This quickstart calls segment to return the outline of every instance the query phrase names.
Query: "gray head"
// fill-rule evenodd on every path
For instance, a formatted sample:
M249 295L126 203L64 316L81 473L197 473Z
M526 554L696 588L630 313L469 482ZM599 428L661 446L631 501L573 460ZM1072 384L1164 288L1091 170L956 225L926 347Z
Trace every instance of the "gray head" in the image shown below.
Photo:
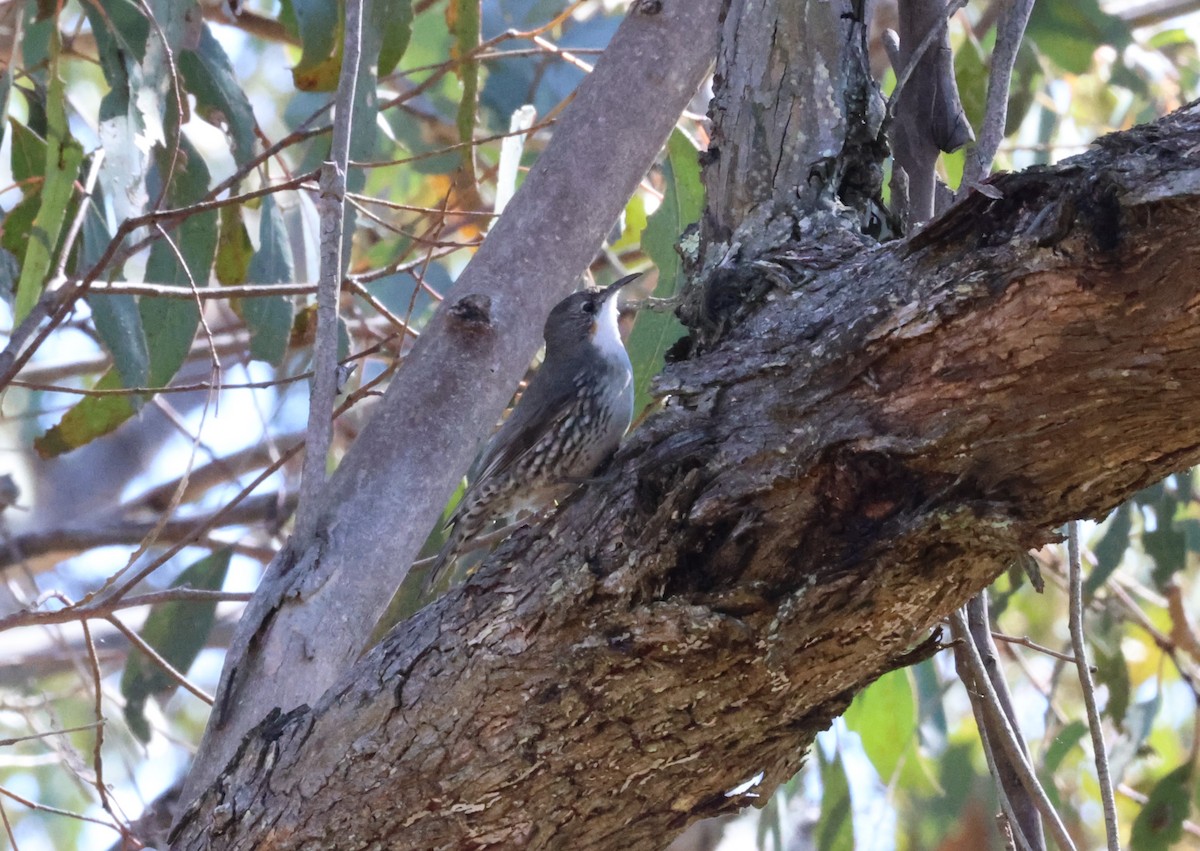
M544 326L544 336L546 343L547 359L567 356L586 344L594 343L600 346L611 345L613 341L619 346L620 340L617 322L616 295L626 285L639 277L641 273L627 276L604 288L589 287L565 298L553 308Z

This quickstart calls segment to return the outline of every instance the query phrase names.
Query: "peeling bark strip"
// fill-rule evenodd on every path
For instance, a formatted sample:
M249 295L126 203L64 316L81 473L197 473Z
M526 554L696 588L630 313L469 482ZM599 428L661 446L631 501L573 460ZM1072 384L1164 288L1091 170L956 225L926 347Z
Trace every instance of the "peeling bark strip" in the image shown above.
M315 706L266 720L248 736L233 762L183 819L173 848L658 848L693 819L733 810L746 802L725 792L762 770L764 795L797 770L807 746L859 689L887 670L945 614L974 595L1023 549L1049 541L1067 518L1100 515L1136 490L1200 459L1200 156L1200 120L1194 111L1102 140L1097 149L1060 166L995 179L998 201L977 194L910 242L874 248L834 227L709 284L708 305L730 304L728 289L768 274L775 288L721 340L669 370L663 382L674 402L632 435L608 481L585 490L540 528L519 533L472 579L400 626Z

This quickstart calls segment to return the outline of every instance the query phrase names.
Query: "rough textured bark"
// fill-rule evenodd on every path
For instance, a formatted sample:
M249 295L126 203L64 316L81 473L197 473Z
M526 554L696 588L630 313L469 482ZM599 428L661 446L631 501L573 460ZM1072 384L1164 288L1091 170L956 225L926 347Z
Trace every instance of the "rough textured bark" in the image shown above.
M761 795L795 772L810 742L864 685L902 662L947 612L965 602L1026 548L1053 540L1065 519L1100 515L1149 482L1200 461L1200 251L1193 237L1200 222L1200 120L1194 108L1155 125L1108 137L1093 151L1059 167L997 178L998 200L975 194L909 241L875 247L824 215L799 223L806 237L744 267L722 269L698 301L710 311L738 310L711 326L727 329L664 374L669 406L631 435L607 480L583 490L540 527L518 532L473 578L398 627L315 705L276 715L253 730L222 775L183 816L173 848L658 848L693 819L731 811L745 802L725 792L762 770Z
M935 168L940 151L952 152L973 139L959 96L953 68L953 55L946 23L948 4L943 0L899 0L899 46L897 76L911 74L896 98L892 135L896 167L904 169L908 180L908 211L913 222L927 222L933 216L936 181ZM916 53L928 37L935 39L923 55Z
M750 255L778 243L783 214L841 203L862 210L879 185L880 174L861 174L878 169L886 153L880 134L885 108L869 69L863 0L732 0L723 24L710 113L714 119L713 137L704 158L707 207L702 233L707 243L739 242Z

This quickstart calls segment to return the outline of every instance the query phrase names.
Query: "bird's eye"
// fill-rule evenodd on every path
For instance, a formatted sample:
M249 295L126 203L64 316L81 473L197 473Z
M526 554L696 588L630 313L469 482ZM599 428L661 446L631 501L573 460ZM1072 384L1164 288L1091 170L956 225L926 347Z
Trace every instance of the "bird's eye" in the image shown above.
M584 313L590 314L594 314L596 310L596 304L592 301L585 301L582 305L582 309Z

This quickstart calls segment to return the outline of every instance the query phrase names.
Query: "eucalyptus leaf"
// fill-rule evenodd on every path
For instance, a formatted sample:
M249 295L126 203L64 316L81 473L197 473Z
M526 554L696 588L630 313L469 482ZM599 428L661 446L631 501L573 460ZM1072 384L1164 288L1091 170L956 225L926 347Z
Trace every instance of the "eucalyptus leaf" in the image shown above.
M686 226L699 220L703 210L704 196L696 148L687 136L676 128L669 139L667 146L668 156L662 167L666 188L661 206L648 218L642 237L643 248L658 268L659 276L653 295L659 298L669 298L676 295L683 282L682 263L675 246ZM627 343L634 371L635 411L641 412L652 401L649 392L651 380L662 368L666 351L685 331L673 314L644 311L639 314Z
M206 643L215 619L216 601L200 601L179 600L162 603L153 607L139 635L154 650L178 672L185 674ZM145 743L150 737L150 730L145 718L144 707L149 696L173 693L177 682L154 661L135 648L130 653L121 681L121 694L126 699L125 717L136 737ZM191 565L172 583L171 588L189 588L195 590L220 590L224 584L232 553L230 548L214 552Z
M279 365L283 360L290 337L294 312L293 299L285 296L270 296L237 300L234 306L246 322L251 332L251 357ZM266 284L289 283L295 280L291 248L283 217L272 195L267 195L262 205L259 233L259 248L250 262L246 277L249 283Z
M840 753L827 760L819 744L813 747L819 760L822 789L820 817L815 829L815 846L818 851L855 851L855 838L848 778Z

